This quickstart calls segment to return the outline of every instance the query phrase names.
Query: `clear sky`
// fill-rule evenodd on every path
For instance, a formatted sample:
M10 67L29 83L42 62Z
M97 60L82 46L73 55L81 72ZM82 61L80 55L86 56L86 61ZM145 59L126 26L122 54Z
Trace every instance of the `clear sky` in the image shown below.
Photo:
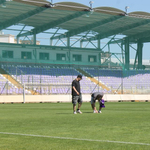
M103 6L113 7L123 10L125 10L126 5L127 6L131 7L128 10L128 12L139 11L145 11L150 13L150 0L93 0L94 1L93 6L94 7L102 7L100 6L104 7ZM53 3L68 1L79 3L81 3L85 5L89 6L89 4L90 0L53 0ZM50 2L52 1L50 0L49 0Z

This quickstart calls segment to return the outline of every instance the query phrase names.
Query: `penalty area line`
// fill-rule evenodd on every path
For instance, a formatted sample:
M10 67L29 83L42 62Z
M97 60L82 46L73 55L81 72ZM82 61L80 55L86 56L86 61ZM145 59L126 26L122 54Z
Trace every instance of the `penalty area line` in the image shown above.
M15 135L22 136L35 137L50 138L57 139L72 140L83 141L98 142L114 143L121 144L125 144L140 145L145 145L150 146L150 143L139 143L131 142L117 141L102 140L85 139L77 138L64 137L50 136L39 135L27 134L15 133L1 132L0 133L0 134L9 135Z

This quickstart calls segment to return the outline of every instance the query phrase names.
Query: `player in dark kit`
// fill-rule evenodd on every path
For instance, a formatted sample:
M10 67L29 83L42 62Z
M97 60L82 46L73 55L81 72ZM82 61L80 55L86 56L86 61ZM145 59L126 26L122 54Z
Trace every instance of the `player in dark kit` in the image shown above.
M101 111L102 107L105 107L104 102L103 98L102 100L104 94L102 93L104 92L96 92L92 94L91 97L91 104L93 111L93 113L103 113ZM99 110L98 112L95 105L97 99L99 103Z
M78 113L82 114L82 111L81 113L80 108L82 104L82 97L80 89L80 80L82 80L82 75L78 75L76 79L74 81L73 79L72 86L72 99L73 109L74 113L73 111L74 114ZM78 101L78 108L76 113L76 105Z

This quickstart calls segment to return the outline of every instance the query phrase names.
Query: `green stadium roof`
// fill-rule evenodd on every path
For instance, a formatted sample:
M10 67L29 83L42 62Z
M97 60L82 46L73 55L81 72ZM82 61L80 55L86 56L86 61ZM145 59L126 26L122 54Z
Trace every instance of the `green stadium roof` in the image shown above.
M4 0L0 0L0 30L6 29L8 27L17 24L21 24L32 27L34 28L30 31L20 34L20 36L31 35L40 33L49 29L57 27L68 31L58 36L53 36L53 39L57 39L69 37L74 36L89 30L93 31L97 33L96 35L87 40L93 40L102 39L114 35L119 34L127 36L133 41L139 39L146 41L150 41L150 13L144 12L134 12L127 14L123 11L115 8L107 7L103 7L91 8L85 5L79 3L69 2L64 2L52 4L45 0Z

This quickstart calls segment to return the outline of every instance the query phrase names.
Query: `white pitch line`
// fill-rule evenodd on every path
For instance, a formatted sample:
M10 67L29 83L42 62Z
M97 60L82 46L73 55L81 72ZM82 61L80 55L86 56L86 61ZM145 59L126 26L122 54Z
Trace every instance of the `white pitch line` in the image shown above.
M103 142L110 143L125 144L139 145L143 145L150 146L150 143L137 143L131 142L117 141L102 140L85 139L75 138L65 137L49 136L39 135L27 134L15 133L1 132L0 133L0 134L9 135L15 135L22 136L37 137L50 138L57 139L72 140L84 141L97 142Z

